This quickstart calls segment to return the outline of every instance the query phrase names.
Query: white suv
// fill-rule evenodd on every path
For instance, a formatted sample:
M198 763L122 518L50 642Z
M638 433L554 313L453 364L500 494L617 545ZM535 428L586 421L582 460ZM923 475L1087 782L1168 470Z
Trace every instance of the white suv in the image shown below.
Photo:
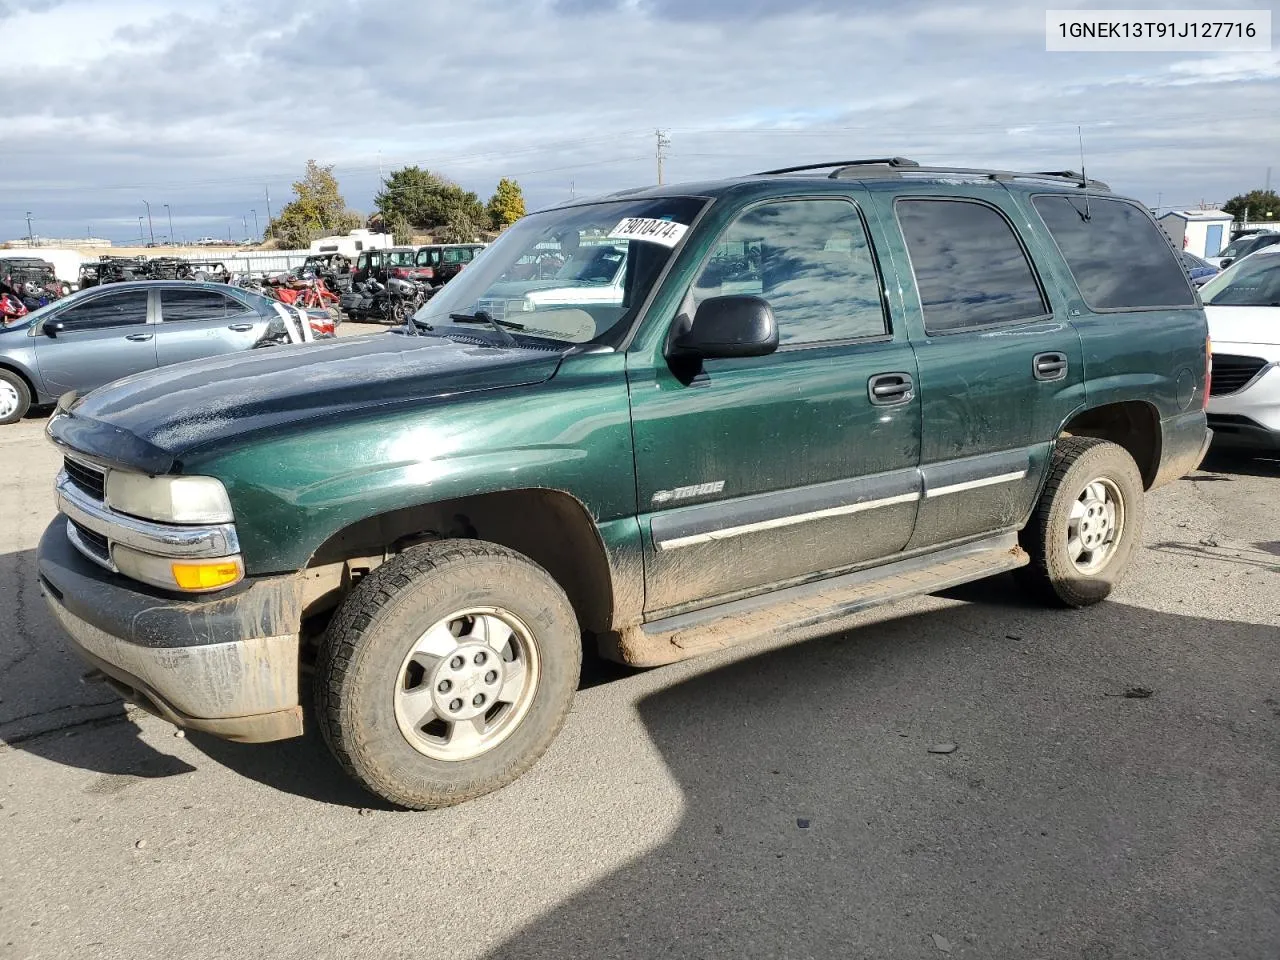
M1213 351L1212 376L1208 414L1216 445L1280 452L1280 247L1270 246L1239 260L1200 289L1206 308Z

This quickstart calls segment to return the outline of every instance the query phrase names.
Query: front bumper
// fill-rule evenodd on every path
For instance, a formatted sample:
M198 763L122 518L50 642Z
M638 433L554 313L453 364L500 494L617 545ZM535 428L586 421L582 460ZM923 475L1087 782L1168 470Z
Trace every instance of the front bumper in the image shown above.
M1216 432L1215 443L1221 447L1235 447L1266 451L1280 450L1280 364L1273 360L1251 381L1236 392L1211 397L1208 408L1209 420ZM1262 355L1264 350L1250 349L1249 354ZM1238 349L1234 345L1228 344L1222 350ZM1248 348L1239 348L1243 353Z
M177 725L232 740L259 742L295 737L303 733L299 693L298 587L294 577L268 577L246 581L219 595L192 600L180 599L106 570L82 556L67 539L67 519L61 515L47 528L38 548L39 581L53 615L71 638L74 651L104 674L129 699Z

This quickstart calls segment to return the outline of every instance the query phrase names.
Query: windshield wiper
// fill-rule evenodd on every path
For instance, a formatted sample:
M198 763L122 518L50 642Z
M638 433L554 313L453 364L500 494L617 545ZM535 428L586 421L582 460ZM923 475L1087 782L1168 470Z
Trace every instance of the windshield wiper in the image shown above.
M507 346L520 346L517 340L509 333L507 329L524 330L524 324L497 318L486 311L478 310L474 314L458 313L450 313L449 318L455 322L464 323L487 323L500 334Z

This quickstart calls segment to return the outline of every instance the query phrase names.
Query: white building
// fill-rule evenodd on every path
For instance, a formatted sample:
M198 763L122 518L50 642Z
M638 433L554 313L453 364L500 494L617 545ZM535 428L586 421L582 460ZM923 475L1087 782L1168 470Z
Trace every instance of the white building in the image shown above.
M355 229L345 236L329 236L310 242L310 252L314 254L339 253L353 259L363 250L383 249L394 246L394 237L390 234L375 233L365 229Z
M1158 222L1173 241L1175 247L1202 258L1216 258L1229 241L1231 225L1234 219L1232 215L1221 210L1197 210L1193 211L1173 211L1160 217Z

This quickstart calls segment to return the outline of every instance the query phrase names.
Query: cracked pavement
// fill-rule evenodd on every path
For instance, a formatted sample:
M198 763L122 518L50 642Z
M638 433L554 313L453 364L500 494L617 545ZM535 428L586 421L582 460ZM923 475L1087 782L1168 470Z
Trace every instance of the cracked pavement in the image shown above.
M591 667L565 731L532 772L504 791L449 810L422 814L389 810L345 780L317 737L255 747L186 736L80 678L86 669L67 652L35 586L33 547L53 512L51 481L59 459L32 419L1 429L0 584L6 595L0 646L0 958L521 957L1162 958L1277 957L1280 948L1280 462L1223 460L1151 496L1143 552L1113 600L1085 612L1047 611L1023 604L1007 577L868 612L803 638L778 638L653 672ZM1150 698L1124 697L1127 687L1150 688Z

